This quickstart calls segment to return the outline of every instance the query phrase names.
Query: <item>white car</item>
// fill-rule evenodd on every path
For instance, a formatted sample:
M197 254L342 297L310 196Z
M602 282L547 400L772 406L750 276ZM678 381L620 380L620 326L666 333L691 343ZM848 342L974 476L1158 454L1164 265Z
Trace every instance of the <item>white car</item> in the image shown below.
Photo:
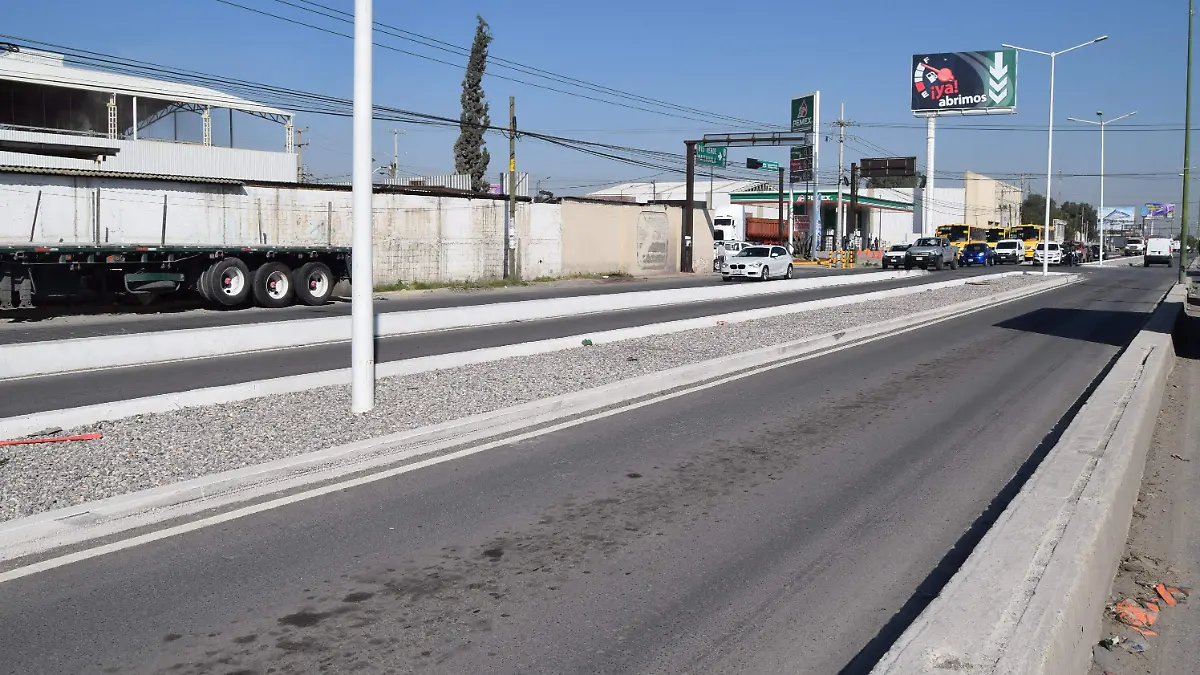
M1062 260L1062 250L1061 245L1057 242L1039 242L1036 246L1034 252L1034 264L1043 264L1043 256L1046 263L1056 265L1061 264Z
M994 261L998 264L1008 263L1021 264L1024 260L1024 241L1016 239L1005 239L997 242L995 246Z
M1169 267L1172 266L1173 258L1173 253L1170 239L1157 237L1149 238L1146 242L1143 263L1146 268L1153 263L1158 263L1165 264Z
M891 246L883 254L881 262L881 268L886 270L890 267L897 269L903 268L908 249L912 246L908 243L896 244Z
M793 270L793 259L782 246L762 246L745 247L737 255L727 258L725 264L721 270L723 281L730 281L736 278L755 279L764 281L777 278L782 279L791 278Z
M1143 239L1139 238L1127 238L1124 252L1126 256L1132 256L1144 254L1145 249L1145 243Z

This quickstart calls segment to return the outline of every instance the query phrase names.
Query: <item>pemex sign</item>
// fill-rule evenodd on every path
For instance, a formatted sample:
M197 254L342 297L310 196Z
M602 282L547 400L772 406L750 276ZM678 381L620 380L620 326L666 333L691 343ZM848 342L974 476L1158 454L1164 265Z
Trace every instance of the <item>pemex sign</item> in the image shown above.
M1016 50L1008 50L964 52L913 55L912 62L911 108L914 113L933 114L956 111L961 112L975 111L995 113L1015 112L1017 63Z

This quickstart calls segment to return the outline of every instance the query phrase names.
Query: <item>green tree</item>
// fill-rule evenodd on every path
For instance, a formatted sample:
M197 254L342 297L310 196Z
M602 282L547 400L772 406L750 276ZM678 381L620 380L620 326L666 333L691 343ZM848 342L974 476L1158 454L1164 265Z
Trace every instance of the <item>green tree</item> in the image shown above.
M1097 216L1095 208L1089 203L1067 201L1062 203L1058 209L1061 215L1055 216L1068 222L1068 231L1076 233L1074 237L1088 241L1096 238L1096 228Z
M462 84L460 127L460 134L454 146L455 164L455 173L471 175L472 179L472 189L477 192L489 191L489 183L485 177L490 161L490 152L485 148L484 134L490 125L489 106L483 91L482 80L485 71L489 45L493 39L488 24L482 17L477 15L478 24Z
M1045 196L1035 193L1029 193L1022 204L1021 209L1021 224L1041 225L1045 225L1045 207L1046 205ZM1055 202L1051 199L1051 212L1055 210L1056 206Z

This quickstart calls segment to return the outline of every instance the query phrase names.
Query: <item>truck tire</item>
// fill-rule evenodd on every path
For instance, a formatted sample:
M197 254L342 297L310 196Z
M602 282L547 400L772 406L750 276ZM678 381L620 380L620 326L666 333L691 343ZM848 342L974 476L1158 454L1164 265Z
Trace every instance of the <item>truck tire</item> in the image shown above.
M328 266L319 262L310 262L303 265L292 272L292 284L296 299L307 306L318 306L326 304L333 291L334 281L332 273Z
M211 287L209 281L209 274L211 266L205 268L196 276L195 287L197 293L206 304L216 304L216 300L211 291Z
M950 269L953 270L957 270L958 266L957 261L953 259L952 259L949 264Z
M943 270L944 266L944 260L939 257L934 264L934 269L938 271Z
M250 272L245 262L237 258L228 257L214 263L206 273L208 277L208 282L206 286L215 303L224 307L234 307L244 304L250 296L252 283Z
M263 307L270 308L278 308L291 305L295 298L294 285L292 279L292 272L285 264L278 262L269 262L259 266L253 273L252 291L256 303Z

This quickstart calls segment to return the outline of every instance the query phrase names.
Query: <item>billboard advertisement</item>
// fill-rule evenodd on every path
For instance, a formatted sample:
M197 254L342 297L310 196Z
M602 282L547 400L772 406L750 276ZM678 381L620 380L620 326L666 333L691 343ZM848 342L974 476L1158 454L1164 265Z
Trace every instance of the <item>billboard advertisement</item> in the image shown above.
M966 111L1011 112L1015 110L1017 62L1015 49L982 52L963 52L913 55L912 62L911 108L914 113L935 114L941 112Z
M1175 204L1171 203L1146 203L1142 210L1142 216L1150 218L1173 218L1175 214Z
M819 127L818 115L819 101L819 92L797 96L791 100L790 117L792 133L813 133L815 128Z
M1138 207L1129 206L1125 207L1106 207L1099 211L1101 220L1105 229L1116 229L1118 230L1132 228L1134 224L1139 211Z

